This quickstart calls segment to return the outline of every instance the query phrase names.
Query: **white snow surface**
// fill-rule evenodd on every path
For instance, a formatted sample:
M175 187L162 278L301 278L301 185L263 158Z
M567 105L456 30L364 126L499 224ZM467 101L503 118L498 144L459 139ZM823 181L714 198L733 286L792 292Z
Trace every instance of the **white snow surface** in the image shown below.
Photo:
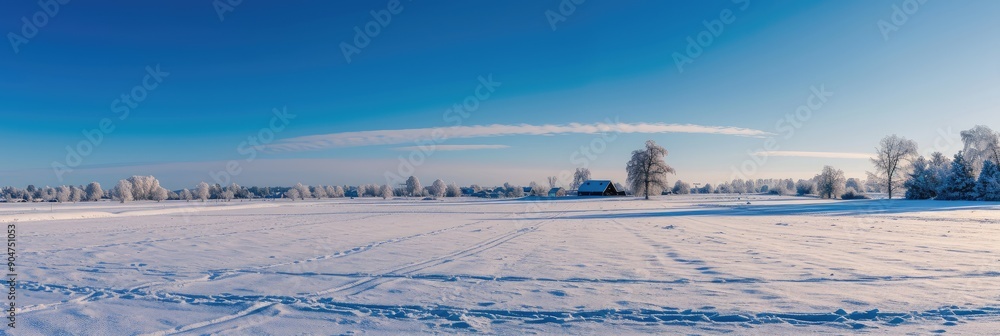
M470 333L497 334L816 334L996 334L1000 324L1000 203L892 200L833 201L791 197L678 195L644 200L629 198L567 198L559 200L423 200L339 199L315 201L157 202L0 205L0 222L17 224L18 310L16 335L134 335L215 334L238 335Z

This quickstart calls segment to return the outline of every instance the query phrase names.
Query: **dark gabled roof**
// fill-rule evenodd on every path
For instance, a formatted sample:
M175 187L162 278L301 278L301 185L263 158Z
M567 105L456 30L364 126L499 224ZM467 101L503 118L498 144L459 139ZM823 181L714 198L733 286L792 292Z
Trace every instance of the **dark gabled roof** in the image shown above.
M580 185L577 192L604 192L611 184L611 180L587 180Z

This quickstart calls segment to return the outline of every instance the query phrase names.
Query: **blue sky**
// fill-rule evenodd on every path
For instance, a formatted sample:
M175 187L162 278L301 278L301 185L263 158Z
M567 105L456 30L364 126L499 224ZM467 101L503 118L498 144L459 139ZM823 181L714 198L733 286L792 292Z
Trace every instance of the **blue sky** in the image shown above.
M957 133L980 123L1000 129L1000 55L998 1L887 1L585 1L569 14L564 1L484 1L458 2L402 0L388 23L347 61L341 45L355 43L355 27L378 24L369 12L388 11L389 1L301 1L286 3L245 1L220 15L210 1L135 2L91 1L65 3L28 39L22 21L44 11L35 1L5 3L0 20L9 42L0 53L0 154L0 185L109 183L134 174L154 174L169 188L189 187L219 176L230 160L236 169L224 177L245 185L385 183L386 173L400 173L400 159L414 164L413 174L428 181L438 178L463 184L525 184L587 164L595 176L623 180L629 153L651 138L671 151L667 160L678 172L672 179L712 183L735 176L809 178L827 164L845 170L850 177L862 177L870 165L864 157L883 136L894 133L919 141L922 153L937 149L951 155L961 148ZM67 146L76 147L107 117L115 126L89 154L67 160ZM817 91L830 92L825 102L795 127L792 136L777 121L792 115ZM240 144L271 126L275 108L291 116L269 144L253 147ZM704 22L728 19L698 54L687 54L689 39L711 33ZM122 120L120 97L144 83L155 84ZM436 128L452 135L429 154L410 148ZM476 96L470 101L477 108L458 119L466 129L447 129L457 123L452 107ZM878 22L893 23L894 8L907 9L906 20L884 35ZM147 68L160 66L162 82L146 80ZM752 159L759 150L772 152L762 164ZM568 13L552 26L546 12L559 13ZM691 57L679 72L675 55ZM774 137L778 150L765 149L768 137ZM603 137L592 129L620 131ZM479 89L490 77L495 86ZM68 168L57 173L52 164Z

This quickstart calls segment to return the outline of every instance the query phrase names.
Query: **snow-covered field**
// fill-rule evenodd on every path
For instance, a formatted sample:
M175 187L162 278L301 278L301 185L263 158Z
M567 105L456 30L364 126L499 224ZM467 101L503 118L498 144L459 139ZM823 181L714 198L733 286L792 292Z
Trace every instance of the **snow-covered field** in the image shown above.
M19 246L18 335L101 334L257 334L448 333L701 334L724 333L769 335L818 333L929 334L994 334L1000 325L1000 203L913 201L832 201L779 197L731 197L675 196L646 201L622 198L548 201L445 200L441 201L344 199L295 202L163 203L0 204L0 222L17 222Z

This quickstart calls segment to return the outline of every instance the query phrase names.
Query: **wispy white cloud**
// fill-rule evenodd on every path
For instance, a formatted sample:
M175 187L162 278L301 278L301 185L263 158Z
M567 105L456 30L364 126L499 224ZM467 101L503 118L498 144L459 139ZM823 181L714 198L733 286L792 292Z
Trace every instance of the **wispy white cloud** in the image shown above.
M436 145L432 147L436 151L455 151L472 150L495 149L501 149L510 148L510 146L504 145ZM393 149L403 151L425 150L420 146L408 146L406 147L399 147Z
M547 136L565 134L637 133L688 133L728 135L750 137L761 137L774 134L768 132L752 129L733 127L683 124L645 123L599 123L589 124L572 123L562 124L528 125L530 124L506 125L502 124L390 130L380 130L336 133L298 137L280 140L272 144L260 146L263 150L273 152L290 152L379 145L392 145L435 140L526 135Z
M782 157L799 157L822 158L862 159L867 159L872 157L874 155L867 153L834 152L821 152L799 151L760 151L753 154L761 156Z

